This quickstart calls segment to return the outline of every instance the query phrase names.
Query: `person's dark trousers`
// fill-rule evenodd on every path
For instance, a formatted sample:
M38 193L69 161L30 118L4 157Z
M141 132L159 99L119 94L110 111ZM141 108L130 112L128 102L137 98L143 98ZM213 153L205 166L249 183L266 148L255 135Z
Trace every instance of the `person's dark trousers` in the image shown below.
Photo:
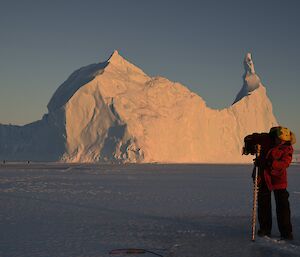
M289 194L287 190L285 189L281 189L277 190L274 190L275 199L276 205L276 210L278 226L280 233L283 238L288 237L292 234L291 216L290 211L290 207L288 197L289 199Z
M271 234L272 224L272 217L271 196L271 192L268 188L264 180L265 179L262 179L259 184L258 199L258 219L260 227L259 232L262 235L269 235Z
M262 234L269 235L271 234L272 226L272 217L271 196L271 192L268 188L263 178L262 178L259 185L258 200L258 219L260 227L260 231ZM288 237L292 234L291 215L290 215L289 194L286 189L281 189L277 190L274 190L274 193L276 205L276 211L278 227L282 238Z

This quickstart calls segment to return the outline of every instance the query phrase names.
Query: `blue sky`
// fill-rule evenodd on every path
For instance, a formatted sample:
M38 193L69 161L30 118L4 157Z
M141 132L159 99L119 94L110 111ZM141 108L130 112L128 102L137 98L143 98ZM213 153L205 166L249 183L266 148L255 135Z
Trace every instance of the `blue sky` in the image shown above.
M300 56L299 52L300 38L299 28L300 20L300 2L295 0L280 1L276 0L270 1L162 1L155 0L147 1L134 0L86 1L11 1L1 1L0 19L0 123L24 124L40 119L47 110L46 106L55 90L75 69L93 63L105 61L115 48L127 59L143 69L150 76L160 75L174 81L179 81L204 98L208 106L215 108L224 108L231 104L242 85L243 59L246 52L252 52L256 70L262 81L273 104L274 112L280 124L290 127L300 139L300 121L298 112L300 108L300 89L298 75L300 68Z

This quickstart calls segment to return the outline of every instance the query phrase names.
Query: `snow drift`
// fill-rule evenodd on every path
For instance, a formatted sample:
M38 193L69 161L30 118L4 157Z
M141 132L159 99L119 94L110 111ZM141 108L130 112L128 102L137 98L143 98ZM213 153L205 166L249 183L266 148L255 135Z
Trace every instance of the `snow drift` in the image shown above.
M125 60L116 50L106 62L87 66L75 71L55 92L48 105L48 114L45 114L42 120L23 126L0 125L0 159L12 160L54 161L75 162L97 162L101 161L118 162L218 163L238 163L251 161L252 157L241 156L241 150L244 136L250 133L267 131L277 123L272 111L272 105L266 94L266 90L255 72L251 54L247 54L244 61L245 73L243 77L243 85L241 90L237 95L233 105L221 110L215 110L208 107L203 99L179 83L173 82L161 77L150 77L137 67Z

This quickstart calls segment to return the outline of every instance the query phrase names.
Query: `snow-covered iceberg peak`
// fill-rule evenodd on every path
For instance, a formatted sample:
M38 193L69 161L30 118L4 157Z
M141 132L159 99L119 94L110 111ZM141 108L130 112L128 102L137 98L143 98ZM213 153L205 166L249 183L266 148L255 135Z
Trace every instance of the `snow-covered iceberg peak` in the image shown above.
M115 72L116 70L116 69L120 72L124 72L128 74L128 75L133 74L138 74L143 76L147 76L143 71L143 70L134 65L122 57L116 49L111 55L109 59L107 60L108 66L106 69L107 71L111 71Z
M118 51L117 50L113 50L115 51L113 52L108 60L109 63L118 64L124 64L124 58L121 56L120 55Z
M254 64L253 62L251 53L247 53L245 56L244 60L244 64L245 72L243 76L243 86L239 93L237 95L235 100L233 104L237 102L247 95L251 92L258 88L261 84L260 78L259 77L255 72Z
M243 79L244 77L244 85L246 85L248 90L248 92L252 92L254 90L259 87L260 83L260 79L256 73L255 74L254 64L252 58L251 53L247 53L244 60L245 73Z
M102 74L105 70L109 73L113 73L122 74L126 73L129 77L134 74L143 77L143 78L148 76L140 69L126 60L115 50L107 61L99 63L89 65L81 68L72 73L66 81L62 84L59 87L55 92L47 105L49 112L52 112L64 106L79 89L87 84L91 81L95 79L95 77Z
M246 74L255 74L254 64L252 60L252 56L251 53L247 53L244 60L244 66Z

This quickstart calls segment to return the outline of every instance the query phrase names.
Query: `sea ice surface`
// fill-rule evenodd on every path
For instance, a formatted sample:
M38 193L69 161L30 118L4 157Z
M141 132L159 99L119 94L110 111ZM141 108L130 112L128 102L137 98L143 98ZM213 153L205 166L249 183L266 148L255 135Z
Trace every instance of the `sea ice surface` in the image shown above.
M294 165L288 168L290 200L295 240L289 243L259 238L255 242L251 242L251 220L252 198L251 165L216 165L138 164L115 165L109 164L84 164L32 163L28 164L18 163L0 165L0 257L51 256L102 257L117 256L108 254L112 249L125 248L140 248L149 250L166 257L198 257L221 256L226 257L241 256L245 257L300 256L300 165ZM275 215L273 235L279 236ZM151 257L156 255L148 253L133 256Z

